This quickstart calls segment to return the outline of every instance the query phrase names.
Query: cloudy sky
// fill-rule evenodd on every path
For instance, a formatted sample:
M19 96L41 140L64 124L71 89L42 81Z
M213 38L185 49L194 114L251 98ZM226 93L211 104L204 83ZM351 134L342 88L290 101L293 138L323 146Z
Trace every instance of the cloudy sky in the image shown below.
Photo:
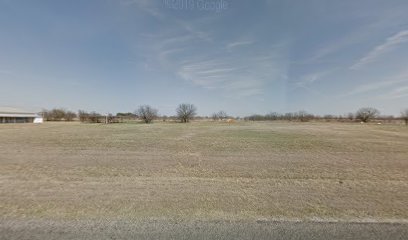
M256 0L91 0L87 1L37 0L0 0L0 105L34 109L61 107L73 110L83 109L114 113L132 111L142 104L149 104L159 109L160 114L172 115L177 104L185 102L196 104L201 115L208 115L215 111L224 110L233 115L243 116L255 113L282 112L302 110L319 114L344 114L365 106L377 107L383 114L397 114L408 105L408 0L344 0L340 1L314 0Z

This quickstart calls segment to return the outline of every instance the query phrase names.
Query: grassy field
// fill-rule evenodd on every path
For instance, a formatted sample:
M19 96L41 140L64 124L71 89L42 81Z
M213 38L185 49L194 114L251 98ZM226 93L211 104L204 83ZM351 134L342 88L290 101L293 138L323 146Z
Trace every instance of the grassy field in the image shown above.
M408 221L408 128L403 126L379 125L366 125L347 123L261 123L245 122L232 124L213 122L195 122L188 124L160 123L150 125L130 124L97 125L74 123L47 123L39 125L0 125L0 215L5 218L84 219L138 219L153 218L221 220L273 219L292 220L393 221Z

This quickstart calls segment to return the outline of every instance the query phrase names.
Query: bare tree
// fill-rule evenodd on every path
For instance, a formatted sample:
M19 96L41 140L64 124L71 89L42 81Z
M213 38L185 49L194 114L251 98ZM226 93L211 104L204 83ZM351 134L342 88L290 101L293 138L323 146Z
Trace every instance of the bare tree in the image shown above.
M300 111L296 113L295 112L295 116L297 116L298 120L300 120L302 122L306 122L310 120L312 117L313 119L312 115L307 113L306 111L302 110Z
M83 110L79 110L78 113L78 115L80 122L84 122L88 121L89 116L89 112L88 114L87 112Z
M76 119L77 115L77 114L71 111L67 111L65 114L65 120L68 121L73 121L75 117Z
M45 120L48 121L73 121L76 117L76 113L72 112L73 111L68 111L62 108L55 108L51 110L46 110L45 108L42 112L42 114Z
M46 121L58 121L62 119L61 114L58 113L62 110L59 110L55 109L49 110L44 109L42 112L43 112L43 116ZM65 112L64 113L65 115Z
M159 111L155 109L148 105L143 105L145 106L140 106L136 112L134 113L137 115L146 123L151 123L156 117L157 119L158 112Z
M222 120L228 118L228 116L226 112L224 111L220 111L216 113L213 113L212 115L212 119L215 120Z
M280 114L276 112L272 112L270 113L269 113L265 115L265 119L270 121L277 120L280 118L281 118L281 114Z
M354 119L354 113L348 113L347 116L348 120L353 121Z
M61 108L60 109L56 108L54 110L53 108L50 112L51 117L53 121L58 121L65 120L66 112L66 110Z
M100 114L96 112L89 112L91 113L81 110L79 110L78 113L79 120L82 122L95 123L99 123L101 122L101 118L103 118L104 117Z
M118 113L117 112L116 117L128 118L132 119L130 118L135 118L137 117L136 114L128 112L129 113Z
M408 127L408 109L406 109L402 111L401 114L402 119L405 121L405 125L407 125Z
M360 119L363 122L367 122L374 118L376 118L380 113L377 109L369 107L364 107L366 108L361 108L356 112L355 117L356 119Z
M186 123L190 121L196 114L196 107L192 104L180 104L176 110L177 116L179 120L183 123Z
M89 122L94 123L99 123L101 122L101 118L103 117L102 115L94 111L90 113L89 112L88 118Z

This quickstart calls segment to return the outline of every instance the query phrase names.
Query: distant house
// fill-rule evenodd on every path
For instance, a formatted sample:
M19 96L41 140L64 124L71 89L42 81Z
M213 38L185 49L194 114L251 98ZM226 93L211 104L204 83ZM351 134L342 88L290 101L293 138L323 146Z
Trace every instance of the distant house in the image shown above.
M4 107L0 107L0 124L5 123L43 123L43 117L36 113L31 112L18 109L14 108Z

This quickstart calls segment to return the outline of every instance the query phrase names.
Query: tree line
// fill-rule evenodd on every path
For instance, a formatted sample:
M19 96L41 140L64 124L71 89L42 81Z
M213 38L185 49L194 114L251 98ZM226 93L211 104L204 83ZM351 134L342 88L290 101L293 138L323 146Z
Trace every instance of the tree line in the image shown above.
M73 121L78 118L80 122L97 123L111 123L120 122L121 119L139 119L148 124L159 118L158 110L148 105L141 105L134 112L122 113L117 113L114 117L112 114L104 115L94 111L88 112L80 109L77 113L61 108L57 108L50 110L43 110L42 114L45 121ZM377 109L369 107L364 107L353 113L349 113L345 115L336 116L332 115L326 115L322 116L311 114L305 111L292 112L281 114L282 113L273 112L265 115L257 114L242 118L247 121L273 121L280 120L306 122L313 120L325 120L329 121L333 120L340 121L360 121L365 123L377 118L388 119L393 119L393 116L380 117L380 113ZM197 115L197 109L193 104L183 103L178 106L175 111L176 114L173 118L178 120L183 123L187 123ZM224 111L219 111L211 115L212 120L222 120L234 118L230 116ZM408 109L401 112L401 119L404 120L406 125L408 125ZM166 116L160 116L165 121L168 117Z
M337 116L333 115L327 115L321 116L312 114L305 111L291 112L282 114L275 112L270 113L265 115L255 115L249 116L245 118L246 120L257 121L270 121L279 120L296 121L305 122L313 120L337 120L339 121L344 120L348 120L352 121L357 120L363 122L368 122L373 119L380 117L380 113L377 109L369 107L363 107L365 108L360 108L357 112L353 113L349 113L345 115L341 115Z
M83 110L79 110L78 113L75 113L62 108L56 108L49 110L44 109L41 113L45 121L73 121L78 118L80 122L95 123L110 123L119 122L123 118L136 118L141 120L146 123L150 123L159 117L158 110L148 105L142 105L136 110L132 113L117 113L115 117L111 114L105 115L95 112L96 111L88 112ZM192 104L183 103L178 106L176 110L176 117L179 121L183 123L187 123L197 115L197 108ZM166 118L166 116L162 116L162 118Z

